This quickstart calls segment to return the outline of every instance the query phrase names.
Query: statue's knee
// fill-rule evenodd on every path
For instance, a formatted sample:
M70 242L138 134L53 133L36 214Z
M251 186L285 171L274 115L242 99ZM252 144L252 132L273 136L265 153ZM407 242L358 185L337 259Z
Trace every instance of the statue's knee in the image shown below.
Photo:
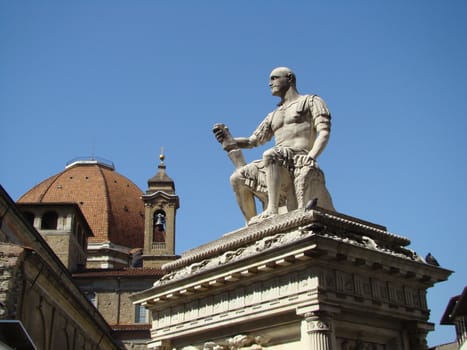
M230 182L233 187L234 187L238 186L241 181L242 181L242 177L240 173L237 171L235 171L230 177Z
M266 165L270 164L275 158L275 151L272 149L268 149L270 150L266 150L263 154L263 160L265 164Z

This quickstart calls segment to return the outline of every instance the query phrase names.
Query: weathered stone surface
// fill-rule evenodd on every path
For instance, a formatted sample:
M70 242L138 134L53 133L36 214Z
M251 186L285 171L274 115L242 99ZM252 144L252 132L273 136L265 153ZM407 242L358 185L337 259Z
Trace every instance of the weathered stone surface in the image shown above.
M18 298L21 293L21 283L19 283L21 276L21 268L20 270L21 259L24 249L18 245L6 243L0 243L0 319L10 319L15 317L16 313L16 306Z

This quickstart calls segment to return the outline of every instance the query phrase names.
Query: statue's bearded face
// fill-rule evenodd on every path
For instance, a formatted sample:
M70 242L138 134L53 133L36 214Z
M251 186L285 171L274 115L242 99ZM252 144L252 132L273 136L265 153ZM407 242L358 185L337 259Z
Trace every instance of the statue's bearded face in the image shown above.
M289 73L283 70L273 70L270 75L269 82L269 87L270 85L272 95L277 96L283 96L288 89L290 88L291 84L290 77Z

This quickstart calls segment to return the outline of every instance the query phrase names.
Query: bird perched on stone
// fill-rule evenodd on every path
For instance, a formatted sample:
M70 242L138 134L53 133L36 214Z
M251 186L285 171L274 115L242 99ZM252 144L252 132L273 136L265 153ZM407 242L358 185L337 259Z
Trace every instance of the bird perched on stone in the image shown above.
M310 200L309 200L305 207L305 210L309 210L313 209L317 207L318 199L319 198L314 198Z
M440 266L440 265L434 256L429 252L426 256L425 259L426 263L435 266Z

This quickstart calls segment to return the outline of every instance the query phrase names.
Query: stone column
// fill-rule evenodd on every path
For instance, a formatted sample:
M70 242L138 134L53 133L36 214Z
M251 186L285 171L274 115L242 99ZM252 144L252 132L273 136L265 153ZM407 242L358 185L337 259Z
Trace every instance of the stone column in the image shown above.
M302 323L302 340L303 344L306 344L306 348L312 350L335 350L335 345L334 336L332 328L332 320L328 314L321 312L309 312L304 315L304 320Z

